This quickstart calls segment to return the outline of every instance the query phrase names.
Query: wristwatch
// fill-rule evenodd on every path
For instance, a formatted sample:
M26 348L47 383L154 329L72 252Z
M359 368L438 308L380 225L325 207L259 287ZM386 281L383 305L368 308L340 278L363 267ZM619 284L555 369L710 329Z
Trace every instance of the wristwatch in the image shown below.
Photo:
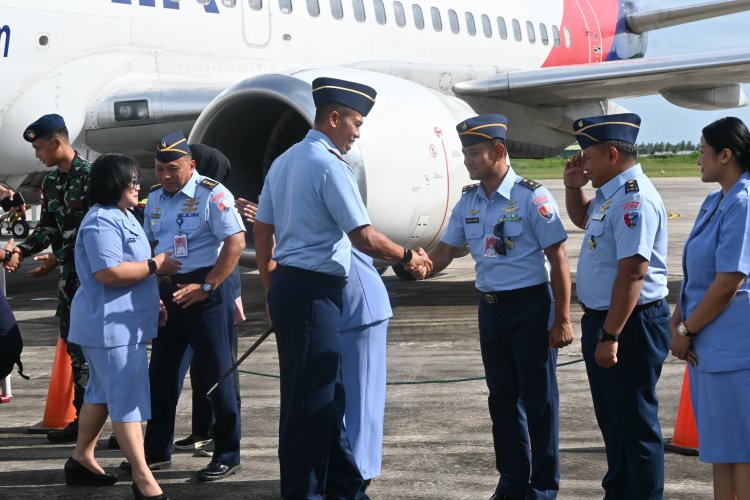
M676 330L677 330L678 335L685 337L694 337L696 334L689 331L686 326L684 321L681 321L677 326Z
M214 288L210 283L206 282L204 282L201 286L201 290L206 293L209 294L210 294L213 292Z
M157 266L156 262L152 259L148 259L147 262L149 271L149 275L153 275L157 270Z
M13 254L14 254L12 250L5 250L5 254L4 257L3 262L7 263L8 261L9 263L13 256Z
M411 261L413 257L413 253L411 249L404 248L404 254L401 263L405 264L410 262Z
M619 340L620 334L612 334L608 333L602 328L601 327L597 333L598 340L601 342L604 341L619 342Z

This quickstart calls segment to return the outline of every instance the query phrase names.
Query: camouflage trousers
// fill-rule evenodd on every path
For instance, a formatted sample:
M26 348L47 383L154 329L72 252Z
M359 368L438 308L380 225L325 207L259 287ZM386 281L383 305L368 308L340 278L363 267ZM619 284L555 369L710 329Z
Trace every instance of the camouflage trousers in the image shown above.
M71 358L72 376L74 387L74 398L73 403L75 407L77 417L80 412L89 375L88 366L82 350L79 345L67 342L70 322L70 316L72 299L79 285L78 277L73 270L63 268L60 279L58 283L58 300L57 315L60 319L60 335L62 339L66 341L67 351Z

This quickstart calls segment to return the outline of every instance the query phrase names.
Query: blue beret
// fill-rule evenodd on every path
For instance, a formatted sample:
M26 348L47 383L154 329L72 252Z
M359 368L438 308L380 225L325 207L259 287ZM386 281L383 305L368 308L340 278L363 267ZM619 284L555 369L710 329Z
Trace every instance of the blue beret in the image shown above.
M312 89L313 97L316 108L333 102L344 105L351 108L365 116L369 113L375 102L376 92L372 87L354 82L332 78L321 77L315 79L312 83Z
M464 120L456 126L462 144L465 148L491 139L505 139L506 137L508 119L504 115L498 114L484 114Z
M155 157L158 162L169 162L174 161L187 155L192 155L191 150L188 145L185 137L182 131L176 131L164 136L159 143Z
M574 132L581 149L585 149L594 144L604 141L621 141L634 144L638 134L641 121L640 117L633 113L625 113L621 114L616 114L583 118L575 121L574 126Z
M66 127L64 120L59 114L48 114L43 116L28 126L23 134L24 139L29 142L32 142L39 138L43 137L59 129Z

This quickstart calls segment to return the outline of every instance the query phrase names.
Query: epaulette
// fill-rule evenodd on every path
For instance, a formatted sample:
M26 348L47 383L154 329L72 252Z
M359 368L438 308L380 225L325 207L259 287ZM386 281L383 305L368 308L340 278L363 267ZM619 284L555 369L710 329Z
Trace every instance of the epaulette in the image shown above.
M150 187L149 192L152 192L162 187L162 184L156 184Z
M532 190L533 191L542 186L541 184L537 182L527 178L522 178L518 183Z
M213 190L218 184L219 186L219 182L208 178L203 178L199 183L199 185L208 188L209 190Z
M480 183L475 183L477 184L472 184L464 186L463 186L462 190L462 194L478 189Z
M630 179L632 180L627 181L625 185L625 193L639 192L639 187L637 181L634 179Z

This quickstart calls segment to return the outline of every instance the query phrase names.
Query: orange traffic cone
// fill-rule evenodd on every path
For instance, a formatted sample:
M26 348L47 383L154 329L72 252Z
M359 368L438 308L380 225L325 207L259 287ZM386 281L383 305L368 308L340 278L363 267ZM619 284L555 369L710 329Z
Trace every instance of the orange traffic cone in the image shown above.
M58 343L51 374L43 422L44 427L55 428L62 428L74 420L76 415L73 399L74 394L72 378L71 359L67 352L66 343L62 338L58 338Z
M680 398L674 429L674 437L665 441L665 449L671 451L685 455L690 455L694 456L698 455L699 442L696 424L690 397L690 385L687 364L686 366Z

